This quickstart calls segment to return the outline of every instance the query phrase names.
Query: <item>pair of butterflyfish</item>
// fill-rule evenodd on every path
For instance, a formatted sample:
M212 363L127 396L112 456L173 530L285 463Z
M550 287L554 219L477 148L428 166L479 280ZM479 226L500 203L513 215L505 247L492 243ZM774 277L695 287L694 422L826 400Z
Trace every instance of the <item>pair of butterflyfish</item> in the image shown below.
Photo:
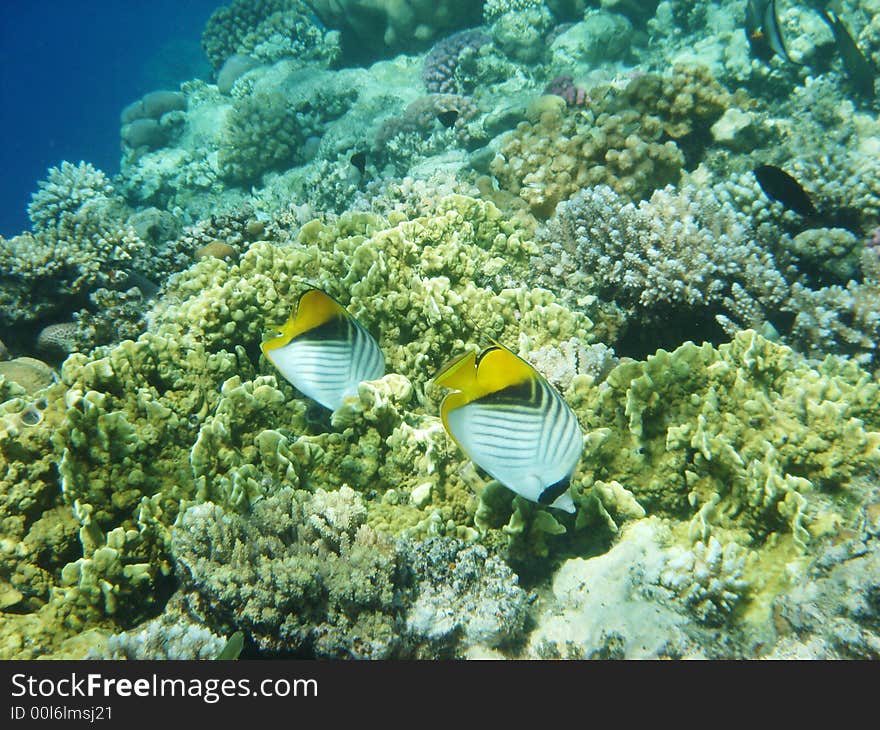
M582 453L583 438L577 417L556 390L533 367L506 348L495 343L478 354L470 351L442 369L435 379L436 384L452 390L441 403L441 419L447 433L475 464L514 492L531 501L572 512L576 509L567 487ZM263 353L294 387L326 408L335 410L356 393L359 382L384 376L384 359L375 339L340 303L319 289L310 289L301 296L295 311L279 329L280 335L261 344Z

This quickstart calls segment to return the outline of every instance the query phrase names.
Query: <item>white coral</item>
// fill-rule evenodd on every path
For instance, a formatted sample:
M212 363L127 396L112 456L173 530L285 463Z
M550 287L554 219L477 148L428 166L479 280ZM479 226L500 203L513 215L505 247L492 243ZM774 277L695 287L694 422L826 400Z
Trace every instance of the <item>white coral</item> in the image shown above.
M750 585L743 575L750 556L749 552L733 541L723 545L714 537L710 537L707 542L699 541L691 550L679 549L672 551L659 578L660 584L674 592L677 596L700 621L712 624L722 623L738 604L748 596Z
M99 198L111 198L114 194L114 189L104 173L86 162L80 162L77 166L64 160L59 167L49 168L47 179L38 183L39 191L33 194L27 211L35 231L45 230L59 225L64 214L76 214L86 202Z

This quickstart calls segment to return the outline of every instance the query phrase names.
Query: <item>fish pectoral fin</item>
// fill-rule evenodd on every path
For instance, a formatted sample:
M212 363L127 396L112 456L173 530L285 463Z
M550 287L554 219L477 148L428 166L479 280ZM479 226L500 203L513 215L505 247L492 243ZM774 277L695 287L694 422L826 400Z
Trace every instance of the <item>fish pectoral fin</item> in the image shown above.
M576 512L576 505L568 490L565 490L550 506L553 508L557 508L572 514Z

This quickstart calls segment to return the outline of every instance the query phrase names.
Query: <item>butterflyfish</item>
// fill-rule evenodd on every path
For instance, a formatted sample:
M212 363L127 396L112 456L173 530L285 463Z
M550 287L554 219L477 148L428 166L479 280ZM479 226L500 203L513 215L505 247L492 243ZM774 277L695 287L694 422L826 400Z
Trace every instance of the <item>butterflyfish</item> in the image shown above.
M469 352L442 369L435 378L436 384L455 391L446 395L441 405L441 419L446 432L474 463L505 486L528 500L571 512L575 512L575 505L568 491L569 482L582 453L583 436L576 416L557 391L529 364L502 346L495 344L483 350L479 355Z
M359 382L381 378L385 373L384 358L376 340L338 301L319 289L309 289L300 296L297 306L284 325L276 328L281 334L262 343L261 348L265 356L280 371L284 378L304 394L330 410L337 410L347 398L357 394Z

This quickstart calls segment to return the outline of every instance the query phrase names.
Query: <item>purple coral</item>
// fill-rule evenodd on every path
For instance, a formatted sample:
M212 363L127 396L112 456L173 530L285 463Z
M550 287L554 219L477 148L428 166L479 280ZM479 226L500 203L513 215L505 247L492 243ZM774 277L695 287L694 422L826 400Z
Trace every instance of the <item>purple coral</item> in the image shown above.
M422 74L422 78L429 92L434 93L455 93L461 91L457 87L455 75L462 54L468 49L477 50L491 41L490 37L482 31L476 30L465 30L446 37L437 43L426 56Z
M550 81L543 91L544 95L557 95L564 99L568 107L583 107L590 103L590 99L586 91L582 88L575 85L570 75L560 75Z

